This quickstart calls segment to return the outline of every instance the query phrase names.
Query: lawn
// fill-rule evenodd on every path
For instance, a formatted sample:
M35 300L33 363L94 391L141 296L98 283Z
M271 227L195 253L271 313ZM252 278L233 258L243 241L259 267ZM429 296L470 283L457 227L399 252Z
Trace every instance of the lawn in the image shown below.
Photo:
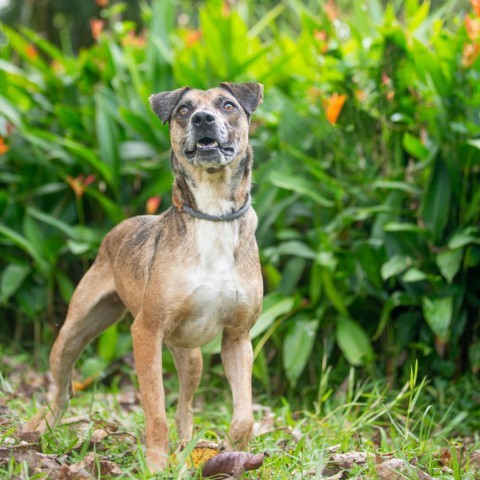
M429 383L428 379L417 378L414 367L409 382L399 391L392 390L382 381L359 381L353 368L343 383L333 390L329 384L328 371L324 372L316 400L309 409L297 409L292 399L266 397L258 391L255 400L255 426L250 452L267 454L264 463L259 470L247 473L243 478L278 479L284 478L341 479L347 478L366 479L480 479L479 396L479 380L470 379L451 384ZM20 434L17 429L45 401L45 394L51 385L49 375L33 369L27 353L11 356L4 352L1 358L0 427L0 475L4 478L41 479L130 478L202 478L200 470L189 468L184 461L198 442L207 441L213 447L222 440L228 427L231 411L230 393L220 367L207 372L195 400L195 439L181 452L177 452L168 471L152 477L145 467L143 443L144 420L129 355L115 363L109 375L98 381L76 379L77 391L60 425L41 436ZM173 418L178 389L176 376L167 374L166 385L167 404L173 450L177 444Z

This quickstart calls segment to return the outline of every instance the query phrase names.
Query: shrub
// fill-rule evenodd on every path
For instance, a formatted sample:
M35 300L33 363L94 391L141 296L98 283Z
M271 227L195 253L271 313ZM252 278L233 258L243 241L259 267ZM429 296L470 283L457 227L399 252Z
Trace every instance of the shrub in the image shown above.
M179 25L173 6L158 0L143 8L143 25L118 20L121 5L103 9L103 19L91 23L96 43L73 57L26 28L2 25L4 46L0 51L0 178L1 306L3 329L19 341L49 339L62 319L74 285L95 254L99 241L108 229L125 217L170 206L169 132L147 107L150 93L186 85L203 88L225 81L260 81L266 86L265 102L251 125L256 158L254 204L260 219L258 234L266 288L263 314L253 331L256 358L255 375L267 388L282 392L288 386L315 390L329 363L342 369L351 364L387 374L392 378L416 357L424 368L446 377L480 369L479 273L480 255L479 23L478 2L472 2L473 8L448 19L449 7L429 11L429 2L408 1L401 11L369 1L367 10L355 2L350 16L338 13L331 4L316 11L298 4L280 3L256 18L252 8L235 9L214 0L201 6L195 25ZM216 343L206 346L206 353L218 350ZM116 356L111 348L105 359Z

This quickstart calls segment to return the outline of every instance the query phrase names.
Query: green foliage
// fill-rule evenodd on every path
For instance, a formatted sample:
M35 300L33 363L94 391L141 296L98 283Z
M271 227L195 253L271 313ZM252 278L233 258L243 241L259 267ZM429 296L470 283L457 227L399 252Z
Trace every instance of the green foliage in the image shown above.
M117 5L101 10L106 26L93 46L72 57L28 29L4 26L0 59L0 148L7 151L0 157L0 260L2 267L0 295L3 322L14 326L17 340L27 337L32 324L38 342L59 324L74 285L93 257L104 232L126 217L144 212L148 198L160 194L162 211L170 205L169 139L167 130L149 109L147 98L151 93L186 85L204 88L226 81L258 81L265 84L265 103L253 119L251 136L256 156L254 203L260 220L258 234L267 293L263 314L253 332L256 360L255 375L267 388L285 391L289 384L308 393L321 382L322 363L325 358L341 372L353 363L394 376L410 359L418 359L420 367L446 377L480 369L479 275L480 271L480 142L479 138L480 60L469 54L479 42L462 18L479 21L472 10L449 19L450 12L462 8L454 2L431 12L429 2L409 1L397 12L391 3L384 8L376 1L352 6L351 18L311 3L282 2L271 9L244 1L237 9L213 0L201 5L196 19L181 23L173 4L159 0L143 6L141 27L120 19L122 7ZM117 331L112 329L100 343L99 354L105 362L116 357Z

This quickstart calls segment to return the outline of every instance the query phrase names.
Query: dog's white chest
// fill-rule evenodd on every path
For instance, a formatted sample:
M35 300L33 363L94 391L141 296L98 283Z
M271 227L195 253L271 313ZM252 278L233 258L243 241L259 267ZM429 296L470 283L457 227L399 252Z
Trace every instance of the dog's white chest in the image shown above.
M197 249L198 263L187 273L187 282L188 300L192 307L190 316L184 320L175 332L175 343L185 347L195 347L205 344L221 333L225 325L232 320L239 305L245 302L245 296L235 269L235 253L238 243L238 222L219 223L205 222L198 222L197 229Z

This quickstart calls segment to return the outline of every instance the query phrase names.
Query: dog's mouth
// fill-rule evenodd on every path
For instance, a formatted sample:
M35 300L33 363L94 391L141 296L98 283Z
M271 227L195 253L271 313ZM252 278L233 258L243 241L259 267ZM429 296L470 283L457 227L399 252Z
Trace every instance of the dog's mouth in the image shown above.
M234 148L227 146L223 146L218 143L218 141L213 138L209 137L202 137L195 143L195 148L185 151L187 158L193 158L198 152L207 154L211 152L222 152L224 155L229 156L233 155L234 151Z

